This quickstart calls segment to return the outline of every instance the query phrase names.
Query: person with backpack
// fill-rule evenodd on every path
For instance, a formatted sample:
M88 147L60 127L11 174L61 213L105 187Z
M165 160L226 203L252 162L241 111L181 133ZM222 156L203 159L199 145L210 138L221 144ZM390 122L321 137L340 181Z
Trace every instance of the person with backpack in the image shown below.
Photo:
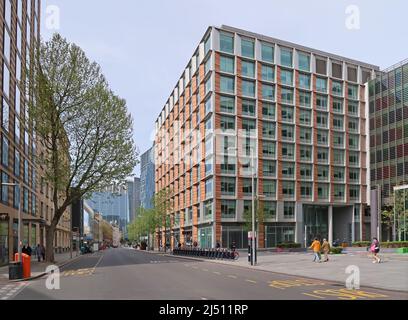
M381 258L378 255L378 254L380 250L380 244L377 238L375 237L374 237L370 247L370 250L373 255L373 259L374 257L373 263L379 263L381 262Z
M320 263L321 261L321 257L320 253L321 249L321 245L320 242L316 236L314 239L314 240L309 248L312 249L313 249L314 255L313 262L315 262L315 261Z

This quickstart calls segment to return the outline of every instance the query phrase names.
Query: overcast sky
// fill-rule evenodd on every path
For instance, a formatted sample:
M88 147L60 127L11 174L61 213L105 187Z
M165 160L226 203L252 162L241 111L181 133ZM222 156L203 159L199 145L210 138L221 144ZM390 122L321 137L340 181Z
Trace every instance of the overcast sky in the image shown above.
M156 119L208 26L225 24L336 54L377 65L382 69L408 58L407 23L408 2L404 0L309 0L305 1L293 0L207 0L203 1L191 0L59 0L42 0L42 35L45 40L57 31L69 40L79 45L89 57L99 63L113 90L120 96L125 99L134 119L135 141L142 153L152 145L152 133ZM45 10L52 4L60 9L60 30L47 29L46 19L50 17ZM360 28L351 30L346 27L346 20L351 14L346 12L349 7L356 13L351 4L358 7L360 15Z

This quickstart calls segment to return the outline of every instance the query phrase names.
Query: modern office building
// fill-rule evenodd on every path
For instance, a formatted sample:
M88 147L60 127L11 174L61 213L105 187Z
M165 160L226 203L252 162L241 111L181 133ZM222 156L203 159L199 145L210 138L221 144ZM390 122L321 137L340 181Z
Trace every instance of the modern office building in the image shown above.
M372 193L371 194L371 233L376 236L379 232L380 239L387 240L391 240L391 230L384 225L381 233L376 228L380 226L379 219L381 210L388 206L392 207L394 204L392 198L394 186L404 185L408 184L408 59L380 72L377 77L369 82L367 93L369 101L370 154L370 176Z
M118 225L121 231L126 238L126 232L127 226L129 222L129 199L127 186L118 186L112 185L99 192L93 192L88 202L89 206L94 210L102 214L103 218L107 221Z
M140 200L140 178L136 177L135 176L132 180L128 180L127 183L127 190L129 205L129 222L131 222L137 217L138 209L139 211L141 201Z
M141 165L140 188L140 198L141 206L147 209L152 208L152 204L153 198L155 191L155 176L154 153L154 146L141 155Z
M246 212L251 212L252 186L252 173L256 175L254 192L265 214L258 227L258 247L273 247L284 241L293 241L305 245L316 235L349 242L365 238L365 209L367 205L368 167L368 115L364 85L379 70L377 66L265 36L226 26L208 28L156 121L155 158L155 191L170 188L172 195L171 229L167 235L172 243L196 241L203 247L215 246L216 241L228 248L233 240L238 247L247 247ZM166 235L158 234L163 241Z

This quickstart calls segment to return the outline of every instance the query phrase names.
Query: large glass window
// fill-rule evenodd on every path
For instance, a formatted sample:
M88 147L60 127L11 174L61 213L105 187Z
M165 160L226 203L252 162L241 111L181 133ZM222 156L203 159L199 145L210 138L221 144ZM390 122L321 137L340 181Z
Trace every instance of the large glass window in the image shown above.
M320 145L324 145L324 146L328 145L328 132L326 131L318 130L317 133L317 144Z
M281 72L281 84L285 85L289 85L292 86L293 84L293 71L287 70L282 69Z
M282 88L281 93L281 97L282 103L291 104L293 104L293 89L286 88Z
M343 86L342 82L334 81L332 83L332 91L333 95L342 96L343 94Z
M300 109L299 120L300 124L307 125L311 125L311 110Z
M220 35L220 49L221 51L233 54L234 52L234 36L222 33Z
M345 188L345 186L343 185L339 185L335 184L334 186L334 190L333 191L335 200L344 200Z
M234 94L235 86L235 79L231 77L221 76L220 79L220 89L222 92Z
M312 197L312 189L313 191L312 183L308 183L302 182L300 188L300 192L302 200L303 199L308 199Z
M293 141L294 139L294 127L290 125L282 125L281 130L281 134L283 142L284 141Z
M302 91L298 91L299 93L299 102L300 106L305 107L311 108L311 93L309 92Z
M282 121L291 122L291 124L294 120L294 108L292 107L286 106L282 106L281 111Z
M300 145L300 160L303 161L312 161L312 147L310 146L306 146L302 145L301 147Z
M349 165L354 166L359 166L359 153L357 152L349 152Z
M5 131L6 130L8 133L9 129L9 125L10 109L8 104L5 99L2 99L2 125Z
M292 49L284 48L281 47L280 49L281 55L281 65L283 66L292 67L293 61L292 63L293 57L293 53Z
M320 163L328 163L328 149L322 148L318 148L317 151L317 162Z
M235 130L235 117L223 116L221 116L220 121L220 126L222 131L231 130Z
M269 138L274 139L275 137L276 126L275 123L264 121L263 120L262 127L262 136L265 138Z
M358 150L359 148L359 136L357 135L349 135L349 148L354 150Z
M20 154L18 150L16 149L15 148L14 163L14 173L16 177L19 177L20 175Z
M311 143L312 141L312 129L310 128L305 128L301 127L300 130L299 139L300 137L300 142L307 143Z
M328 199L329 195L329 185L327 184L318 184L318 188L317 186L318 192L318 198L321 199Z
M359 123L358 119L353 118L349 118L348 121L348 126L349 132L351 132L358 133L359 129Z
M316 105L317 109L327 111L327 96L317 95L316 96Z
M287 160L294 160L294 145L292 144L282 143L282 159Z
M267 43L262 43L261 46L261 50L262 60L265 61L273 63L274 61L274 49L273 45L265 44Z
M253 81L246 80L242 80L242 95L251 97L255 97L255 82Z
M328 115L326 113L322 113L318 112L316 117L317 127L322 128L327 128L328 126Z
M334 116L333 119L333 129L340 130L344 130L344 120L343 116Z
M234 73L235 68L234 65L234 58L220 55L220 71L230 73Z
M357 100L358 98L358 86L356 85L352 85L348 84L348 98L351 99Z
M8 97L9 97L10 89L10 72L7 66L3 60L3 93Z
M299 73L299 87L303 89L306 89L310 90L311 79L310 75L301 73Z
M241 39L241 55L245 57L254 58L254 42L253 40L245 39Z
M275 100L275 93L274 86L272 85L262 84L262 99L273 100Z
M276 215L276 202L272 201L263 201L263 210L265 219L275 219Z
M262 75L262 80L267 81L274 81L274 68L272 66L262 65L261 73Z
M333 111L337 113L343 113L343 101L339 99L333 99Z
M207 198L209 198L213 196L213 180L212 178L205 180L205 193Z
M242 76L254 78L255 76L255 62L245 61L246 60L242 61Z
M312 165L306 164L301 164L300 167L300 175L301 179L306 180L311 180L313 178L312 171L313 173Z
M1 180L2 184L1 189L2 190L1 195L1 202L7 205L8 203L8 189L9 187L5 185L3 185L3 183L7 183L9 182L9 178L7 174L3 172L1 174Z
M295 168L294 163L286 162L282 162L282 177L285 178L294 178L295 172Z
M295 183L292 181L283 181L282 184L282 190L283 198L286 199L291 199L294 197ZM284 207L284 210L284 217L287 218L288 218L289 215L285 213L287 213L285 209Z
M242 191L244 195L252 195L252 180L250 179L245 178L243 179L242 180Z
M345 155L343 150L334 150L333 153L333 163L337 165L344 165L345 161Z
M233 177L221 177L221 194L224 195L235 195L235 178Z
M242 129L245 131L247 131L247 134L252 132L253 133L255 132L256 128L256 121L252 119L243 119L242 122Z
M235 219L236 215L236 201L234 200L221 200L221 216L222 218L231 219Z
M264 157L273 158L275 158L276 152L276 147L275 142L267 141L262 141L262 153Z
M221 173L228 174L235 174L235 170L236 164L235 166L236 159L232 157L228 156L226 156L221 159L223 159L221 165Z
M308 71L310 71L310 55L305 53L299 52L298 55L298 66L299 70Z
M255 112L256 105L254 100L249 100L243 99L242 102L242 114L244 115L251 116L255 116L256 113Z
M263 194L267 197L275 197L276 193L276 182L273 180L265 180L264 178L263 183Z
M2 162L3 166L7 167L8 166L9 148L9 142L7 138L3 135L2 136Z
M333 170L333 175L334 181L340 182L344 182L345 176L345 169L341 167L334 167Z
M318 92L327 93L327 80L328 79L324 78L317 77L316 80L316 89Z
M329 167L327 166L323 166L319 165L317 168L317 173L318 181L328 181L329 179Z
M220 108L221 112L229 113L234 114L235 112L235 99L234 97L224 96L220 96Z
M267 160L263 160L263 175L269 177L274 177L276 174L276 162L274 161Z
M268 119L275 119L275 115L276 109L275 104L270 103L262 102L262 112L263 118Z
M344 133L338 132L334 132L333 135L333 146L335 147L339 147L343 148L344 146Z

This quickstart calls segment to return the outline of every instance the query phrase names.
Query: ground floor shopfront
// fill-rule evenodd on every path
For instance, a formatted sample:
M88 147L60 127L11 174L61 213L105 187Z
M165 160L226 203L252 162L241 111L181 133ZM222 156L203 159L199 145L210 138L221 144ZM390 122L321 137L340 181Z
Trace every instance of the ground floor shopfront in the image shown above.
M290 242L300 243L302 247L309 246L314 237L325 238L331 243L336 240L350 244L354 241L368 240L370 235L366 232L369 228L364 216L365 208L361 205L330 205L307 203L296 203L292 217L288 217L278 210L276 216L264 221L257 226L258 248L273 248L281 243ZM243 249L248 247L248 229L243 221L221 221L217 227L217 222L212 221L193 226L174 228L166 233L166 241L173 247L179 243L187 245L193 245L195 241L200 248L215 248L218 241L223 248L230 248L233 242L237 248Z

